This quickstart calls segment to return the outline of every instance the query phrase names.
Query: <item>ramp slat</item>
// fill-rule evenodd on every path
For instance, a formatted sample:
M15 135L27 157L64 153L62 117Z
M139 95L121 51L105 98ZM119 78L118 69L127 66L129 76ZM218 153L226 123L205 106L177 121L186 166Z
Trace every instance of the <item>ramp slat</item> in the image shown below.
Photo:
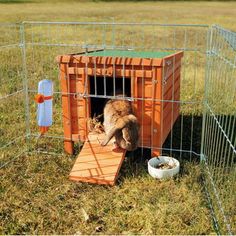
M111 140L107 146L103 147L100 143L104 139L104 134L89 134L87 141L85 141L84 145L76 160L74 165L70 173L69 178L74 181L89 182L89 183L104 184L114 185L116 180L118 176L119 171L125 156L126 150L122 149L114 149L113 144L113 140Z

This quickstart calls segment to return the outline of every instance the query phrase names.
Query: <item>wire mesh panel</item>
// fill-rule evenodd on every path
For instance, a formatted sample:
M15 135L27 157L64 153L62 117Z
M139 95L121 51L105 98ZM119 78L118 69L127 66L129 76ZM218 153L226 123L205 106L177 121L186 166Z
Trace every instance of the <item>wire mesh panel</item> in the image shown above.
M207 187L211 197L211 201L214 211L216 217L215 221L217 229L224 234L232 234L236 233L236 207L236 187L235 183L236 177L236 127L235 123L236 115L236 44L236 33L214 26L211 32L210 42L208 54L206 87L205 114L205 119L203 143L202 147L204 160L205 160Z
M172 65L168 65L168 71L163 70L163 75L158 75L164 78L166 72L173 75L169 79L170 87L168 99L161 96L155 102L162 102L163 108L168 106L170 119L166 122L174 127L170 130L168 137L164 137L164 130L157 131L165 142L162 146L154 146L161 152L182 157L183 155L189 159L193 156L198 157L200 153L201 124L202 104L204 85L205 57L208 27L204 25L171 25L149 24L97 23L61 23L27 22L24 25L26 52L26 60L27 80L29 96L29 134L32 138L38 136L38 128L36 124L36 105L33 98L37 91L37 85L40 80L47 78L54 82L54 122L49 131L40 142L44 143L47 139L64 140L63 126L62 105L61 97L62 93L59 63L55 61L58 55L69 55L81 53L88 56L91 51L103 50L133 52L139 57L145 52L174 54L184 52L181 64L181 69L177 70L179 61L172 60ZM87 68L95 70L102 66L95 61L88 65L83 65L85 71L84 86L90 86L88 90L82 88L69 91L71 100L80 99L88 102L83 103L91 113L86 119L99 115L104 111L98 108L98 104L103 104L106 99L117 99L115 90L120 90L127 95L123 97L131 102L138 101L143 108L149 103L145 93L155 87L155 74L151 75L149 87L145 85L145 72L147 68L145 64L140 63L139 82L141 87L147 89L140 91L140 95L134 95L131 90L135 90L132 75L126 76L122 72L129 68L125 62L131 58L124 54L119 57L123 60L118 67L113 61L109 65L105 62L102 69L110 70L109 74L100 74L96 73L92 76L88 74ZM145 114L139 108L141 127L141 135L150 130L150 140L156 131L151 124L145 127ZM179 97L177 100L174 84L178 74L181 74L180 79ZM176 121L174 108L178 103L180 108L180 115ZM80 76L77 70L71 83L76 81ZM155 148L151 142L147 145L139 145L148 148ZM151 64L148 69L152 72L155 68ZM55 150L60 150L64 145L59 145ZM90 102L97 99L96 104L91 105ZM116 59L116 55L111 55L112 61ZM160 125L166 120L162 117ZM164 82L159 86L164 88ZM120 75L116 74L119 68ZM79 69L81 65L77 62ZM134 67L129 70L134 71ZM81 122L77 119L76 123Z
M109 99L130 101L140 126L140 135L139 150L130 153L134 156L147 156L148 150L157 151L153 154L167 154L176 158L199 161L201 156L204 164L206 188L211 205L216 230L220 233L236 233L235 203L236 157L236 115L235 111L236 101L236 53L236 34L216 26L210 28L205 25L183 25L120 23L33 22L25 22L21 24L0 24L0 167L5 166L11 160L20 156L27 151L50 154L64 154L64 145L67 141L72 144L68 152L78 154L83 143L96 124L104 121L103 112L105 104ZM38 82L44 79L53 80L53 123L48 132L39 138L39 128L37 122L37 105L34 100L38 87Z
M20 25L14 24L0 24L0 166L2 167L11 160L16 157L22 154L26 149L24 146L25 130L25 108L24 103L25 99L24 94L22 63L22 50L20 46L21 41L20 34Z

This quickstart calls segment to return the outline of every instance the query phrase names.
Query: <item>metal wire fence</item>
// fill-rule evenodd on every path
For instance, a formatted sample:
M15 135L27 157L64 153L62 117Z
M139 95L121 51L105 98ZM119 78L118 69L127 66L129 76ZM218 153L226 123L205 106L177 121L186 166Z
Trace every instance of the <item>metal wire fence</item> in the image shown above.
M145 51L161 51L175 53L180 51L184 51L184 57L182 62L180 99L178 100L171 98L169 102L180 103L181 115L167 140L163 149L166 153L174 151L176 155L182 157L183 154L192 157L192 155L196 157L200 154L200 141L199 127L201 123L202 104L204 85L205 53L207 32L208 28L204 25L197 26L146 24L124 24L102 23L58 23L28 22L24 24L26 51L25 65L28 76L29 111L26 115L29 128L29 135L36 138L38 134L37 126L35 124L35 104L32 98L37 92L37 82L43 78L48 78L54 81L54 105L61 108L61 93L60 84L58 78L58 66L55 62L56 56L65 54L90 51L101 49L106 50L133 50L138 52ZM63 138L61 109L54 109L54 124L46 137L58 139ZM108 98L112 91L106 91L105 95L100 93L101 99ZM88 99L95 95L88 92L86 95ZM99 98L99 92L94 88L97 98ZM79 95L76 91L70 95ZM113 83L112 87L116 87L116 83ZM127 66L123 64L123 69ZM148 98L138 98L144 100ZM115 73L111 76L115 77ZM127 99L135 99L130 97Z
M82 53L87 57L90 51L103 50L119 50L139 53L146 52L165 52L172 54L183 51L184 55L181 62L181 68L179 72L175 59L169 69L171 85L169 100L164 99L163 95L158 99L152 98L151 102L162 104L162 109L169 104L170 122L172 128L162 146L155 146L151 141L148 145L141 144L145 148L157 148L161 152L181 159L203 161L203 165L206 187L215 218L216 228L222 233L231 233L236 232L235 225L235 152L236 129L235 122L236 89L235 76L236 59L235 48L235 33L223 29L217 26L210 27L206 25L180 25L121 23L35 22L25 22L21 24L0 24L0 76L1 80L0 89L0 133L1 166L5 166L9 161L27 152L62 154L64 137L63 127L62 100L61 81L59 64L56 60L56 56ZM138 97L131 92L133 88L133 78L128 83L123 72L128 68L125 63L129 56L122 56L123 60L120 69L120 83L116 78L118 67L114 66L109 79L114 82L107 84L108 76L103 74L99 76L95 73L93 77L87 75L84 82L90 87L82 92L77 89L65 94L71 98L90 100L97 99L95 106L109 98L117 99L116 94L117 89L123 90L124 98L133 102L138 101L145 105L150 101L145 95L145 88ZM39 81L46 78L54 81L53 108L53 125L43 138L38 139L38 129L36 121L36 113L37 105L33 99L37 92L37 86ZM152 138L153 132L153 124L145 128L145 112L141 111L141 134L149 128ZM179 97L176 97L175 81L180 73L180 80ZM174 107L178 103L180 114L176 122L174 118ZM91 112L86 118L93 115L98 115L99 110L88 107ZM144 76L140 76L141 87L146 88ZM96 60L93 64L93 70L97 70L98 65ZM147 69L142 63L141 70L143 75ZM150 89L154 86L154 75L152 75ZM162 128L165 117L161 118L159 124ZM80 76L75 73L74 81ZM107 69L108 65L104 64L103 69ZM160 129L160 135L163 136L163 130ZM164 89L165 83L160 85ZM78 137L73 141L80 141ZM77 153L81 143L79 142ZM153 69L152 65L149 70Z
M0 110L0 165L3 166L7 164L11 160L18 157L26 151L26 147L23 145L26 133L25 132L25 124L24 120L25 115L24 96L23 75L22 66L22 50L20 46L21 41L20 36L20 25L14 24L0 24L0 32L1 30L0 42Z
M206 186L212 197L212 203L218 223L218 229L222 232L229 234L235 233L235 214L236 210L235 206L236 198L235 194L236 190L235 180L236 176L236 130L235 122L236 114L236 50L236 33L214 26L211 31L210 43L207 58L207 76L205 90L205 98L204 102L205 108L204 126L203 124L204 133L202 142L202 154L205 165L206 177Z

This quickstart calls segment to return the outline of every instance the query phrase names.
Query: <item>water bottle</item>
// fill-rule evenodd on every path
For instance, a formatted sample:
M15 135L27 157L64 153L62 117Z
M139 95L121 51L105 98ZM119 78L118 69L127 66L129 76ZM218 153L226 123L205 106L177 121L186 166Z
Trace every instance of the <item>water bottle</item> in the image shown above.
M53 83L51 80L43 79L45 80L41 80L38 84L38 93L35 98L36 102L38 103L37 116L37 122L40 129L41 134L43 134L48 131L50 125L51 127L52 123L52 101L53 87Z

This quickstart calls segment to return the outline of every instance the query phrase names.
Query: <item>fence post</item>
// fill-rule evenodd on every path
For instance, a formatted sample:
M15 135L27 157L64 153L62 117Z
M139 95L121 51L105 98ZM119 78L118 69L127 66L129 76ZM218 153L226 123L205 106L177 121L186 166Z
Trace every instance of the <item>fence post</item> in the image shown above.
M213 31L211 26L210 28L208 28L206 44L206 58L205 75L204 88L203 107L203 115L202 128L201 141L200 160L201 162L206 161L206 158L204 153L205 137L205 133L206 117L206 113L207 107L206 109L207 99L207 92L209 75L210 67L209 65L210 63L212 40L212 35Z
M28 150L29 152L30 146L30 120L29 103L28 84L27 65L26 51L25 34L25 25L23 21L20 25L20 37L21 43L20 41L20 46L22 53L22 62L23 80L23 86L25 97L25 115L26 133L26 142Z

